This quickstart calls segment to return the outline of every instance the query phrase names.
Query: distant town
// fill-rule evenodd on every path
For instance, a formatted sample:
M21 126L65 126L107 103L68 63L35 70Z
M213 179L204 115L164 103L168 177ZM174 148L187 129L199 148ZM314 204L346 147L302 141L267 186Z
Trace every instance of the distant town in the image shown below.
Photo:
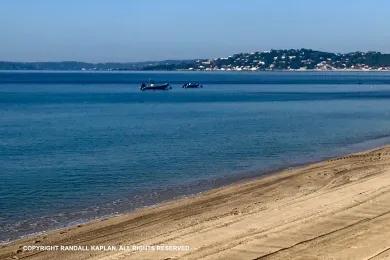
M390 71L390 54L383 54L379 52L369 52L335 53L311 50L312 49L292 49L288 50L274 50L258 52L236 54L226 57L211 59L181 60L172 60L149 62L109 63L90 63L69 61L63 62L0 62L0 70L56 70L97 71L139 71L143 70L156 71L262 71L334 71Z

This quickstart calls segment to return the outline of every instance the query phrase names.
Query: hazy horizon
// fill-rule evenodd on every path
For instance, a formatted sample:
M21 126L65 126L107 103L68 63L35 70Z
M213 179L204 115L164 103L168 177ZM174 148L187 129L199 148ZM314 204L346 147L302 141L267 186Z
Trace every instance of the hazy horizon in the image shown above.
M3 0L0 6L0 31L2 35L2 41L0 45L0 60L17 62L70 61L93 62L133 62L224 57L235 53L261 51L273 49L294 49L305 48L331 52L378 51L390 54L390 22L387 18L390 2L383 0L344 2L337 1L301 0L290 2L266 0L255 0L248 2L226 2L221 0L209 1L204 0L192 1L169 0L158 2L152 0L136 1L119 0L111 3L100 0L70 1L62 2L46 0L26 1Z

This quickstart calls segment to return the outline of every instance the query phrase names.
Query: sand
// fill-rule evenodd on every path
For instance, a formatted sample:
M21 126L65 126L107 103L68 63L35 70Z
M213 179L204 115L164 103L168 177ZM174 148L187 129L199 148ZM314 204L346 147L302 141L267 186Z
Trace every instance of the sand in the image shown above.
M130 214L119 216L16 241L0 248L0 259L152 259L379 259L390 258L390 146L283 171L272 175L231 185L195 196L162 204L152 208L143 209ZM81 245L88 251L27 251L22 248L27 245L31 246L48 245ZM108 251L91 250L92 246L130 246L126 249L142 249L131 247L135 245L149 246L149 251L117 250ZM176 251L162 251L162 245L188 246Z

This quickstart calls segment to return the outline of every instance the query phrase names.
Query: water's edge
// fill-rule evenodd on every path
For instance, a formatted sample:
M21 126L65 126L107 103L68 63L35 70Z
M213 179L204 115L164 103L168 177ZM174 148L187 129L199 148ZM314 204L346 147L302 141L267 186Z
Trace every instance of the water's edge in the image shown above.
M351 145L346 151L331 155L323 156L319 156L319 158L301 162L294 163L272 169L264 170L255 170L233 176L223 177L213 180L213 187L203 189L195 188L193 192L178 195L163 199L152 204L147 204L141 207L137 207L132 209L105 215L93 217L79 221L75 221L68 223L63 223L57 227L45 230L22 235L14 239L10 239L5 241L0 241L0 245L2 246L14 243L17 241L35 237L40 235L52 233L60 231L64 229L74 228L79 225L83 225L92 223L110 218L133 214L141 210L149 209L153 208L160 207L167 203L171 203L178 200L200 196L204 193L230 186L254 181L269 176L279 174L285 170L298 168L325 161L338 158L357 153L379 150L386 146L390 145L390 136L361 142ZM194 185L195 187L200 185Z

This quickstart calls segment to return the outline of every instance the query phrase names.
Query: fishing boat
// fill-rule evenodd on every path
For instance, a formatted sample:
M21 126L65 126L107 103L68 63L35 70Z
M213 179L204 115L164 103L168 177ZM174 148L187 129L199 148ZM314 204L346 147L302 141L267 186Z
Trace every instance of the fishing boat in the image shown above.
M171 89L170 84L168 83L159 84L153 83L147 83L143 82L140 87L141 92L142 91L151 90L167 90Z
M188 82L190 83L186 83L181 87L184 88L203 88L203 87L200 83Z

